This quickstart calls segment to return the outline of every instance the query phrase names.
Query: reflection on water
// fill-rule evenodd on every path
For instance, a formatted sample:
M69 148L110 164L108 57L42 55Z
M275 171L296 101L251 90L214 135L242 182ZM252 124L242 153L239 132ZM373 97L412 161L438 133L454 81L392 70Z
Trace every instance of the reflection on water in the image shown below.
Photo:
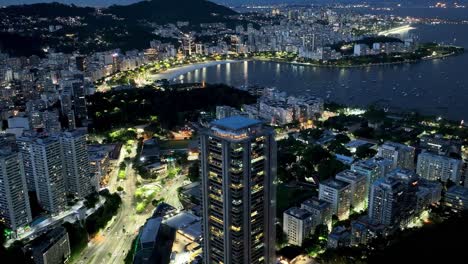
M335 101L352 105L365 105L376 102L394 110L404 109L409 110L417 109L425 113L441 115L456 119L468 119L468 75L466 70L468 66L468 53L459 56L438 60L427 61L411 64L358 68L323 68L262 61L247 61L205 68L185 74L183 81L188 82L226 83L233 86L252 85L274 86L291 94L308 94L315 95ZM457 43L468 47L468 25L438 25L436 26L418 26L418 33L423 41L434 40L439 41L452 38L457 35Z

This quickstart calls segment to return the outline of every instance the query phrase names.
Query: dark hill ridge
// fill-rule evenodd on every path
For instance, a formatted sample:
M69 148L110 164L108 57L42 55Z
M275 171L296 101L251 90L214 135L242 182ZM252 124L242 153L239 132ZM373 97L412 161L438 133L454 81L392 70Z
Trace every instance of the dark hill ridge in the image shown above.
M193 23L210 22L225 22L224 16L236 15L236 12L224 6L205 0L147 0L128 5L114 5L101 10L103 13L112 14L130 21L146 20L151 22L162 23L169 23L179 21L188 21ZM0 8L0 13L4 13L10 15L21 15L25 16L53 18L71 16L79 16L86 17L92 15L97 10L93 7L82 7L54 2L55 3L46 3L26 5L16 5Z
M219 5L209 1L203 0L148 0L125 6L114 5L105 10L105 12L117 15L117 16L131 20L136 20L143 19L154 22L166 23L172 21L189 21L194 23L207 22L213 22L222 20L220 17L237 14L236 12L224 6Z
M105 8L85 7L55 3L48 3L0 7L0 52L4 51L14 56L27 56L31 54L42 55L42 49L46 47L55 49L57 51L69 53L77 50L83 54L119 48L124 51L147 48L150 41L155 39L178 44L177 38L164 38L153 34L150 23L163 24L184 21L190 22L190 30L197 29L200 23L224 22L230 29L243 22L232 16L238 13L228 8L206 0L147 0L127 5L115 5ZM64 18L73 17L80 17L81 19L67 23L56 19L60 17ZM57 30L49 30L50 25L59 25L64 26ZM100 38L100 42L93 41ZM28 45L21 44L27 42Z
M80 7L73 5L68 5L60 3L55 2L53 3L42 3L26 5L16 5L8 6L4 8L0 8L0 13L4 13L11 16L18 15L36 17L52 18L68 16L86 16L94 12L95 12L95 8L89 7Z

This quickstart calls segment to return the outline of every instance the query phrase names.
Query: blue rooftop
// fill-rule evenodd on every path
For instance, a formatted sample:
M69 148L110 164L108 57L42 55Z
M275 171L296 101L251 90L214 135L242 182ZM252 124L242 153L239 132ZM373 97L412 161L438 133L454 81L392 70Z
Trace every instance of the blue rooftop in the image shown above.
M211 124L213 126L219 127L224 129L233 130L233 131L247 128L256 125L262 124L262 122L258 120L248 118L240 116L232 116L234 117L229 117L213 121Z

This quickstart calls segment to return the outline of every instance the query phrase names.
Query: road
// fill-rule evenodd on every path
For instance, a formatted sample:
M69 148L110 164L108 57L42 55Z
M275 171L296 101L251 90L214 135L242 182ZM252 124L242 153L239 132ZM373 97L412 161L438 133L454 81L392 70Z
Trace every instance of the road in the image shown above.
M134 194L136 190L136 183L138 178L137 173L130 164L126 168L126 180L118 180L119 163L123 161L126 156L133 158L136 154L136 144L129 155L123 150L120 157L114 164L115 168L109 180L108 188L110 192L116 192L118 186L123 187L125 194L121 195L122 201L121 207L114 219L109 222L108 227L102 230L89 242L87 246L73 263L84 264L100 264L102 263L119 264L123 263L128 251L132 248L131 243L138 233L139 229L152 214L152 210L148 210L144 213L140 214L136 214L135 207ZM157 195L158 199L163 198L167 203L172 205L177 208L182 208L179 200L177 191L178 187L187 184L185 180L187 171L183 170L172 179L167 179L163 185L164 190ZM157 179L156 183L161 183L161 179Z
M123 186L125 194L121 195L122 199L121 207L114 219L105 230L101 230L88 244L88 247L82 251L75 263L91 264L112 263L123 263L126 255L128 251L131 247L131 243L136 235L139 227L143 225L149 214L136 214L133 199L136 188L137 174L133 169L131 165L127 166L126 171L126 180L118 181L118 165L126 153L122 150L122 154L115 166L114 175L112 175L108 187L110 192L116 192L118 186ZM129 156L134 156L136 147Z

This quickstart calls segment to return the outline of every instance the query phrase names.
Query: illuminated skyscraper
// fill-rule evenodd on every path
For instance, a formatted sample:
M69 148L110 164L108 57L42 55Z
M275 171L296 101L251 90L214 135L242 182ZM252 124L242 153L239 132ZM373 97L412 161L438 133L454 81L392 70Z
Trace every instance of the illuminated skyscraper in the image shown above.
M98 186L97 181L92 176L90 169L90 165L86 141L86 130L73 130L65 132L60 135L61 146L63 151L65 174L66 189L68 193L80 198L84 198L90 194L97 191Z
M30 206L21 155L17 151L7 147L8 148L0 148L0 223L4 223L9 228L15 231L19 228L24 227L32 221Z
M203 224L203 245L204 263L244 264L275 263L275 231L274 224L276 203L275 199L276 157L276 144L273 130L264 126L260 121L237 116L214 121L210 128L200 133L201 153Z

